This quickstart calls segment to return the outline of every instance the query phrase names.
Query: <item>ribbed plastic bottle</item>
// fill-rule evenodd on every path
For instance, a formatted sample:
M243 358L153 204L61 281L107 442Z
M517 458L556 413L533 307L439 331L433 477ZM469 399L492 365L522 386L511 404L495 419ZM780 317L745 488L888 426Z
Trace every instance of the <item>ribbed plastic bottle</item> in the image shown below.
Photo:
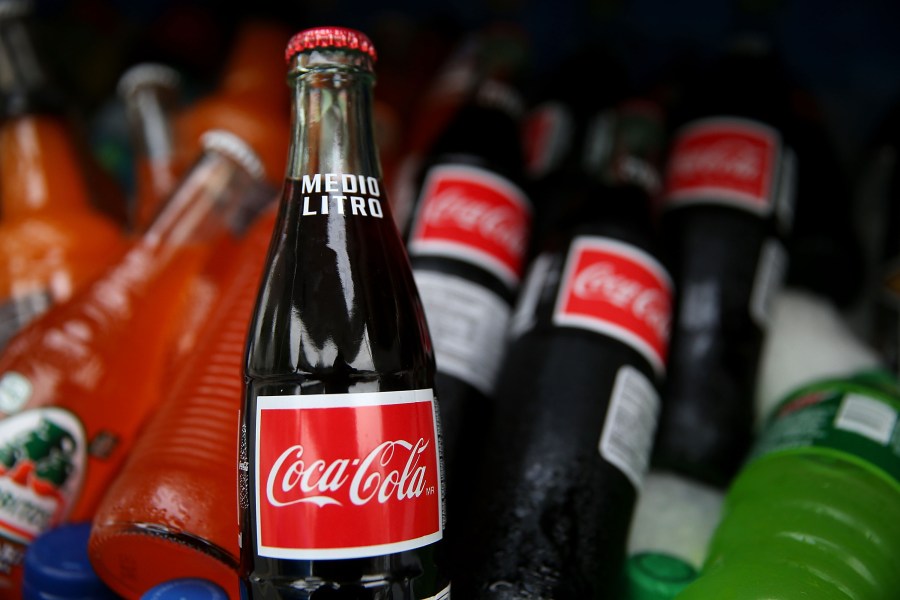
M323 27L298 32L287 46L288 76L294 99L291 148L279 212L248 337L240 449L241 575L251 599L418 600L450 598L450 584L443 565L444 497L439 413L434 384L434 360L427 325L403 241L393 219L381 175L373 128L374 47L363 33L345 28Z
M699 578L676 598L683 600L731 599L816 600L882 600L895 597L900 589L900 571L896 568L900 547L900 431L897 424L900 411L900 387L893 375L868 371L852 377L818 380L803 386L788 395L769 419L749 459L727 492L721 522L714 533L706 562Z
M184 179L158 218L120 261L70 301L56 306L17 334L0 356L0 484L8 499L0 510L0 543L17 549L28 544L35 536L61 522L89 520L132 447L141 428L156 409L166 382L167 357L182 317L187 311L204 265L221 240L230 237L230 221L248 208L244 203L257 197L249 193L261 182L262 166L244 142L229 132L215 131L204 137L206 151ZM15 585L20 575L16 552L3 552L5 574L0 579L0 586Z
M178 365L172 365L173 379L123 467L106 494L94 518L89 548L91 561L102 578L123 597L136 598L153 587L175 578L203 578L218 585L234 598L239 596L237 574L239 552L236 520L237 500L234 490L237 479L237 416L241 407L245 341L276 216L273 206L254 223L241 242L226 279L218 287L216 304L206 316L203 327L190 351Z

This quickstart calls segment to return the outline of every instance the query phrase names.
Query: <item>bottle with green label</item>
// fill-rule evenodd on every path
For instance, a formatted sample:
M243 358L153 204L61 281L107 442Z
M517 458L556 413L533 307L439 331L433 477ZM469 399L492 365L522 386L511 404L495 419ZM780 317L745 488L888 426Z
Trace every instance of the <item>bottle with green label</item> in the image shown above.
M900 550L900 428L898 422L900 383L885 373L869 371L848 378L819 380L793 391L770 416L749 459L729 489L720 522L714 534L702 572L697 580L677 596L677 600L750 599L882 600L896 597L900 588L900 569L896 568Z

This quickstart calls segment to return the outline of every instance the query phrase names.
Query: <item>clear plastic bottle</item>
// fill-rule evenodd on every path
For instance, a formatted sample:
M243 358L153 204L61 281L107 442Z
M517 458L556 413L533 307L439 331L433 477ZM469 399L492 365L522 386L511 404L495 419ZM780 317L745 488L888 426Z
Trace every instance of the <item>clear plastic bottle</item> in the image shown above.
M683 600L729 599L818 600L881 600L896 597L900 582L896 561L900 551L900 404L900 387L894 377L880 372L865 372L856 376L812 381L789 394L767 421L754 450L729 489L723 507L723 515L710 544L709 553L699 578L676 598Z

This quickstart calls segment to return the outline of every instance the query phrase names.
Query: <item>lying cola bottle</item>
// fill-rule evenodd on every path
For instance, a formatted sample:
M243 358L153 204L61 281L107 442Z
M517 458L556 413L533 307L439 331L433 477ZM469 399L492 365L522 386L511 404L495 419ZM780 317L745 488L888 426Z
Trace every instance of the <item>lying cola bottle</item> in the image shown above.
M604 169L585 181L587 202L579 209L579 220L534 258L513 315L509 345L498 379L495 412L485 444L478 477L473 476L461 542L472 550L467 567L453 572L457 596L485 600L567 600L615 597L632 510L650 456L659 408L658 386L665 374L672 282L655 253L651 195L635 162L652 171L662 140L661 113L625 102L611 114L612 146L618 149L601 163ZM656 141L643 141L645 132Z
M241 515L241 577L252 599L433 600L450 598L450 586L441 563L444 522L443 474L438 408L433 389L435 368L429 333L406 251L385 196L372 125L373 47L366 35L345 28L323 27L299 32L288 43L289 83L293 87L292 138L280 207L249 332L245 368L246 384L239 448L239 507Z

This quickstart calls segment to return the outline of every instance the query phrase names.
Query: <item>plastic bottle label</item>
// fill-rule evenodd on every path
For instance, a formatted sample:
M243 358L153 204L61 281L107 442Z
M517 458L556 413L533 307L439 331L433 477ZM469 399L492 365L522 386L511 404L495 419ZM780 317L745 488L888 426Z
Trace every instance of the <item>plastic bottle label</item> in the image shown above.
M510 287L517 286L522 276L532 217L530 204L524 193L512 182L490 171L476 167L459 165L445 165L431 168L426 176L408 246L411 255L425 255L444 256L472 264L493 274Z
M257 545L260 556L303 560L360 558L401 552L434 543L443 537L443 496L434 393L431 389L389 392L271 396L258 396L254 484L257 520Z
M666 174L664 200L666 208L684 204L711 203L733 206L763 215L771 213L777 192L775 186L780 156L781 140L775 129L751 120L732 118L712 118L695 121L682 128L676 136L671 152Z
M756 324L764 330L768 328L776 295L782 288L787 269L788 257L784 247L776 238L768 238L763 244L761 248L749 304L750 314Z
M502 357L511 310L509 304L493 292L462 278L415 269L414 274L418 290L422 300L433 342L437 369L468 383L486 395L492 393Z
M664 267L651 255L636 247L610 238L583 236L574 239L569 250L552 320L556 325L579 327L613 337L629 345L646 357L655 370L660 373L664 372L668 346L671 312L672 282Z
M81 422L71 412L58 408L43 408L25 411L0 420L0 537L21 543L29 543L42 533L62 522L75 498L84 477L87 457L86 436Z
M639 371L628 364L619 369L615 382L599 444L599 452L605 460L615 466L629 479L636 489L640 488L643 478L647 471L660 408L659 396L653 384Z
M867 467L900 486L900 428L897 423L900 400L870 388L848 382L832 381L808 387L786 400L773 415L751 454L753 459L784 452L807 452L811 450L841 455Z

